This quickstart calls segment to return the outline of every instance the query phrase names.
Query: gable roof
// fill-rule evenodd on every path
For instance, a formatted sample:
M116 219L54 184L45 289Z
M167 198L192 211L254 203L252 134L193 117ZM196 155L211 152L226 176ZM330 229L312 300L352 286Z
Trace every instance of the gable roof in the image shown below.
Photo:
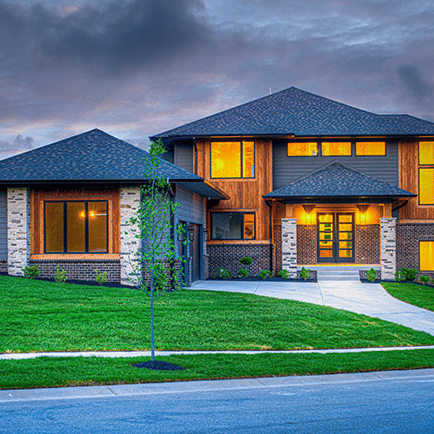
M144 182L145 159L149 158L149 153L139 148L97 129L92 130L0 161L0 184L19 184L77 182L87 183L102 182L131 183L139 184ZM183 182L183 185L203 196L209 196L221 199L224 198L220 191L202 178L162 159L159 172L173 182Z
M158 137L167 138L256 135L263 136L349 136L356 135L360 136L397 135L434 135L434 123L407 115L380 115L352 107L296 88L290 88L176 128L155 135L153 139Z
M389 184L355 170L340 163L334 162L311 173L298 179L291 183L263 196L266 199L286 199L289 203L293 202L295 203L299 200L320 200L325 201L329 199L335 202L340 198L348 202L349 198L370 202L376 199L389 201L404 198L409 198L417 195Z

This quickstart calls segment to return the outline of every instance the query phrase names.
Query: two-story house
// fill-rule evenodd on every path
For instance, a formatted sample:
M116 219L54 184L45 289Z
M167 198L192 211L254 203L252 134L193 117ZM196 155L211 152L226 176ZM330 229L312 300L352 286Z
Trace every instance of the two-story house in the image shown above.
M381 115L365 111L291 87L285 90L156 135L154 139L161 137L167 148L167 160L209 181L228 195L229 200L207 200L206 205L208 240L203 252L207 258L209 275L215 273L222 267L236 273L240 266L239 259L245 255L253 257L252 273L257 273L261 269L288 269L293 277L301 266L323 264L367 265L377 267L383 279L393 279L395 271L401 267L416 268L426 274L434 274L434 123L406 115Z

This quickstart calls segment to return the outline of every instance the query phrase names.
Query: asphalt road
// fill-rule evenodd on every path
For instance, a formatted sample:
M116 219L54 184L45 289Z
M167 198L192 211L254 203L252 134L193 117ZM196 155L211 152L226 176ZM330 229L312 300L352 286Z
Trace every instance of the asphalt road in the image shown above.
M358 374L290 378L285 386L283 379L243 380L232 383L226 382L227 387L218 387L218 382L207 382L210 387L194 390L187 387L170 389L163 393L159 387L140 395L129 394L107 397L56 399L47 397L42 399L0 403L0 433L7 433L224 433L406 433L434 433L434 369L394 373ZM129 387L128 391L140 390Z

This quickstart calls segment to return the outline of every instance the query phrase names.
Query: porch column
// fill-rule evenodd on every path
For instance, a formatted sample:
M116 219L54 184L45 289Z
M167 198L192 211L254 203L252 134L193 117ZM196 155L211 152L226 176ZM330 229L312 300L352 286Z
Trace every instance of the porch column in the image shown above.
M121 284L126 285L134 285L139 282L138 276L131 276L134 270L133 268L133 264L138 264L137 259L137 252L139 252L141 246L140 231L137 225L133 227L128 224L129 219L137 215L137 211L140 203L140 187L121 187L120 192L120 233L121 271ZM133 281L128 281L129 277Z
M393 280L396 269L396 218L380 218L380 222L381 254L381 279L388 280Z
M297 237L296 218L283 218L282 221L282 269L290 271L290 278L297 278Z
M15 276L24 276L23 268L30 264L30 190L27 188L7 188L7 233L8 255L8 274Z

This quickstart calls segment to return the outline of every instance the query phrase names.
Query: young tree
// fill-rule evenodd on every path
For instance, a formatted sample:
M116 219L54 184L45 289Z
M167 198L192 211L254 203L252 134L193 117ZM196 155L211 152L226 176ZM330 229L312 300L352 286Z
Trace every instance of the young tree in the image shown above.
M148 158L144 159L145 167L144 176L147 181L140 189L141 198L137 213L128 222L131 233L138 233L137 237L141 239L141 247L137 253L137 257L131 261L131 271L128 280L150 297L151 359L155 363L154 303L157 298L180 287L181 283L180 274L180 263L184 262L184 258L177 255L174 238L185 230L181 225L173 227L173 218L176 213L176 208L179 204L171 200L172 192L169 180L162 174L160 155L166 151L160 139L156 142L152 142Z

